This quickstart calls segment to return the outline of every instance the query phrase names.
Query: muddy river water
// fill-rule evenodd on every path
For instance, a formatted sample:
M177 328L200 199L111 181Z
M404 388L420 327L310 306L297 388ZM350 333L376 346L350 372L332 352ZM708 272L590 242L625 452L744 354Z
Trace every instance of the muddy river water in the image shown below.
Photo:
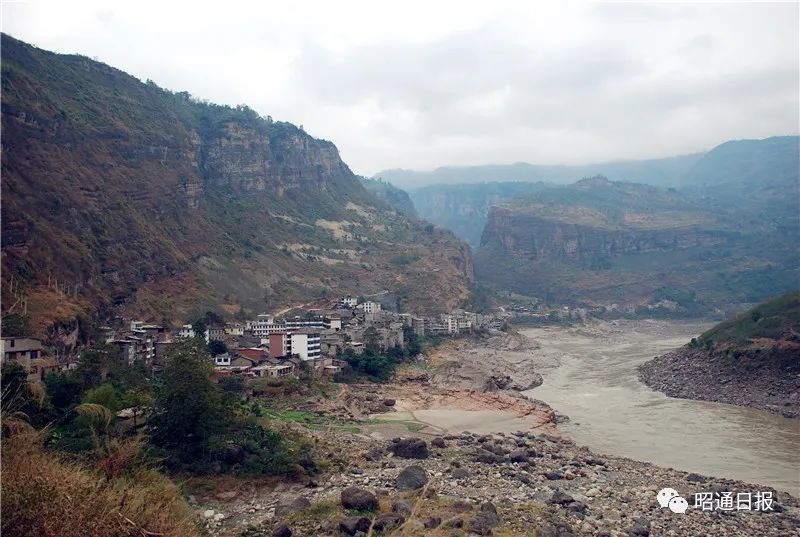
M707 327L678 322L618 322L600 329L527 328L522 332L541 347L536 353L552 358L550 365L541 370L545 383L525 394L546 402L560 413L568 415L571 420L558 426L579 443L597 452L651 462L663 466L771 486L796 494L800 493L800 422L757 410L722 404L670 398L645 386L637 378L637 365L684 344L691 338Z

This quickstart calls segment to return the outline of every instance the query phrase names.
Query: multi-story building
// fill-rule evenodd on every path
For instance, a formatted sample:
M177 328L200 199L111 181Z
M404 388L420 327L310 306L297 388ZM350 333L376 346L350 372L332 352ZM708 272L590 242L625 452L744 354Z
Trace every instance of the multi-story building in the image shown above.
M341 303L342 305L347 307L354 308L357 306L357 298L351 297L352 296L347 296L343 298L342 297Z
M114 339L109 343L120 349L121 353L121 358L130 365L137 361L141 361L148 366L152 366L156 356L155 336L142 331L125 334Z
M363 309L364 312L369 314L374 313L381 311L381 305L382 304L370 301L365 302L356 306L360 309Z
M187 338L191 338L195 337L195 332L192 324L184 324L179 330L177 334L178 337Z
M323 327L327 330L332 330L337 331L341 330L342 326L342 321L340 316L336 315L332 315L323 319Z
M225 327L225 334L233 336L244 336L244 324L237 322L233 323L227 323Z
M31 361L40 357L43 349L41 341L37 339L25 337L3 337L0 341L2 348L2 354L0 354L0 363L11 362L17 362L27 371L31 371Z
M295 332L290 334L291 342L290 354L298 356L304 360L312 360L320 357L321 353L321 338L320 333L309 330Z
M291 355L291 339L287 333L283 332L279 333L274 333L269 335L268 339L269 343L268 342L269 358L277 358Z
M208 326L206 330L205 338L207 342L213 340L217 340L221 341L224 340L226 333L225 327L221 326Z
M287 356L297 356L304 360L311 360L321 357L321 333L306 329L293 332L271 334L269 338L269 358L277 358Z

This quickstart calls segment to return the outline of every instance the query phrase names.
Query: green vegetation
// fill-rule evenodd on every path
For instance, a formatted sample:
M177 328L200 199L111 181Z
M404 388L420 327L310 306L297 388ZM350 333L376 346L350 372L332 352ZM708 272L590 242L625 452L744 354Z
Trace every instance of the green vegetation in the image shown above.
M726 343L739 344L758 338L767 338L775 340L784 339L792 339L796 341L800 341L798 334L800 327L800 291L794 291L759 305L738 315L734 318L719 324L701 335L695 344L703 346Z

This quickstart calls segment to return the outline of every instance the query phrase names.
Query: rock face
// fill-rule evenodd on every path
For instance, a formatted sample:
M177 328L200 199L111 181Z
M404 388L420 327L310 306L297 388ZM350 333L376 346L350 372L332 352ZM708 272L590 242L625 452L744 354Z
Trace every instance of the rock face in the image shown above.
M751 195L722 185L710 192L668 190L639 184L614 182L595 176L569 186L548 188L490 208L476 259L477 279L492 286L558 302L583 302L588 304L650 306L646 312L699 315L716 308L753 300L747 296L777 294L795 286L800 264L790 256L786 241L800 240L800 226L787 215L798 207L789 208L774 194ZM767 271L756 270L742 286L734 289L724 283L726 277L736 278L737 271L751 270L753 260L772 263L776 270L771 277ZM774 185L769 192L797 192L797 176L793 183L784 177L781 187Z
M125 313L163 319L179 318L190 304L216 309L262 308L293 301L318 297L325 287L338 292L377 292L403 284L409 309L423 310L438 302L444 309L454 307L465 294L473 273L470 249L452 235L399 213L363 187L329 141L316 139L294 125L263 118L245 106L234 108L198 102L185 93L172 93L84 57L52 54L3 35L3 202L2 220L4 304L27 298L29 315L36 330L98 308L119 307ZM61 305L58 312L47 306L57 296Z

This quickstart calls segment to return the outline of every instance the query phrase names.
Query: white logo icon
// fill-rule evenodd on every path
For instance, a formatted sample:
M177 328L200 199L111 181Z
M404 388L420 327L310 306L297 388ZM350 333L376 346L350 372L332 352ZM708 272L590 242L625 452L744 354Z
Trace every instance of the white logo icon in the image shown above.
M668 506L670 510L674 513L685 513L688 508L688 504L687 500L679 496L674 496L669 502Z
M657 500L661 508L667 507L671 499L679 496L678 492L674 489L670 488L664 488L658 492L657 496Z
M668 507L673 513L685 513L688 508L688 502L682 497L679 494L675 489L669 488L664 488L657 493L657 500L661 508Z

